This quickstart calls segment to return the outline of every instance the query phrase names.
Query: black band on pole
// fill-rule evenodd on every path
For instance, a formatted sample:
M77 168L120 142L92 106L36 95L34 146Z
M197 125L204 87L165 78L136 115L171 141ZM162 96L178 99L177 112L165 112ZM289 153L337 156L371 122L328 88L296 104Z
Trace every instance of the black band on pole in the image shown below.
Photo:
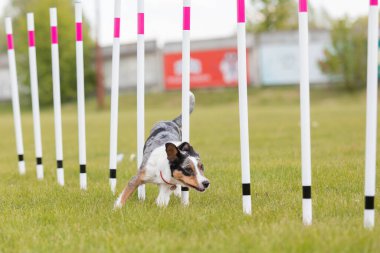
M185 192L189 191L189 188L187 187L181 187L181 191Z
M251 184L249 183L243 183L242 186L242 192L243 196L250 196L251 194Z
M80 173L82 174L86 173L86 165L80 165Z
M375 197L373 196L365 196L365 209L368 210L374 210L375 204L374 206L374 201Z
M110 178L112 179L116 179L116 169L110 169Z
M60 168L58 169L63 168L63 161L61 160L57 160L57 168Z
M19 154L18 157L18 161L21 161L19 162L24 161L24 155L23 154Z
M302 187L303 189L303 199L311 199L311 186L304 186Z
M38 165L42 165L42 158L41 157L37 157L36 160L36 164Z

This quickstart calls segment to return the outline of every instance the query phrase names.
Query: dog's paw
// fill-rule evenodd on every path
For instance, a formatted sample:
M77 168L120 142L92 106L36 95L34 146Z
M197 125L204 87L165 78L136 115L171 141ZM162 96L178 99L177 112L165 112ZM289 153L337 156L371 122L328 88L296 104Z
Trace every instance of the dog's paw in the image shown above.
M123 206L121 202L121 194L116 201L114 203L114 210L117 210L122 208Z
M174 190L174 194L175 196L180 198L181 196L181 186L179 185L176 186L178 187Z
M169 203L170 199L170 197L164 196L158 196L157 200L156 198L156 203L158 207L167 207Z

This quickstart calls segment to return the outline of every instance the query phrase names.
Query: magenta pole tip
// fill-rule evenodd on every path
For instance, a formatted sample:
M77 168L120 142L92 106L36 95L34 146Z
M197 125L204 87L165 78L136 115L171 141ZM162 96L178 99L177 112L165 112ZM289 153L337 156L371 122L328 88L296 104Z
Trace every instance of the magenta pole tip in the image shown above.
M245 23L246 19L245 14L245 0L237 0L237 19L238 23Z
M12 34L7 34L7 42L8 50L12 50L14 47L13 42L13 38Z
M190 7L184 7L183 10L183 30L190 30Z
M378 0L370 0L370 5L373 6L378 6Z
M138 13L138 34L144 34L144 13Z
M307 0L299 0L299 12L307 12L308 10L308 4Z

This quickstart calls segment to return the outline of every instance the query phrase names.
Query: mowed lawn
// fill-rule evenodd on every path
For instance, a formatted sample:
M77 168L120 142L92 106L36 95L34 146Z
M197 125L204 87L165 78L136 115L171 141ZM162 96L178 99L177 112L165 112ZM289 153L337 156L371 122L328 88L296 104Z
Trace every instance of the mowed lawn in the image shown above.
M173 196L168 207L163 209L156 207L157 187L148 185L146 202L139 202L135 194L122 211L112 211L113 203L116 197L111 194L108 183L109 167L109 110L97 111L93 99L87 105L87 130L88 192L79 191L79 176L77 138L76 103L64 105L63 114L64 164L66 185L60 188L56 182L53 112L51 108L42 109L43 157L46 178L41 182L36 181L32 114L30 109L22 109L22 117L27 173L24 177L18 174L12 112L2 106L0 117L0 252L224 252L380 252L380 215L376 213L376 228L372 231L363 230L365 119L365 93L349 94L335 90L315 89L311 91L313 190L313 225L305 228L302 223L301 204L302 189L301 184L299 111L298 88L250 89L249 96L249 111L253 215L246 216L242 214L240 156L237 89L195 92L197 101L195 110L191 118L191 142L202 157L212 187L204 193L190 192L190 207L183 207L178 199ZM120 96L119 129L119 153L125 154L125 158L118 166L118 193L136 171L136 162L129 160L130 155L136 153L136 100L134 94ZM146 130L147 134L154 122L165 119L172 119L180 113L180 92L162 94L151 94L146 96ZM380 208L379 201L376 201L376 210Z

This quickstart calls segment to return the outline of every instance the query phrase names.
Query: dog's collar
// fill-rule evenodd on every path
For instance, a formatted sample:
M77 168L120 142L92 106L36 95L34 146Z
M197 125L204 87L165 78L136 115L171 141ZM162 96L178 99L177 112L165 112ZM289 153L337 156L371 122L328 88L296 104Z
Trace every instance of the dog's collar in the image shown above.
M162 174L162 171L160 171L160 176L164 183L166 183L166 184L171 186L170 189L171 191L172 189L172 191L176 189L177 186L176 185L169 182L165 180Z

